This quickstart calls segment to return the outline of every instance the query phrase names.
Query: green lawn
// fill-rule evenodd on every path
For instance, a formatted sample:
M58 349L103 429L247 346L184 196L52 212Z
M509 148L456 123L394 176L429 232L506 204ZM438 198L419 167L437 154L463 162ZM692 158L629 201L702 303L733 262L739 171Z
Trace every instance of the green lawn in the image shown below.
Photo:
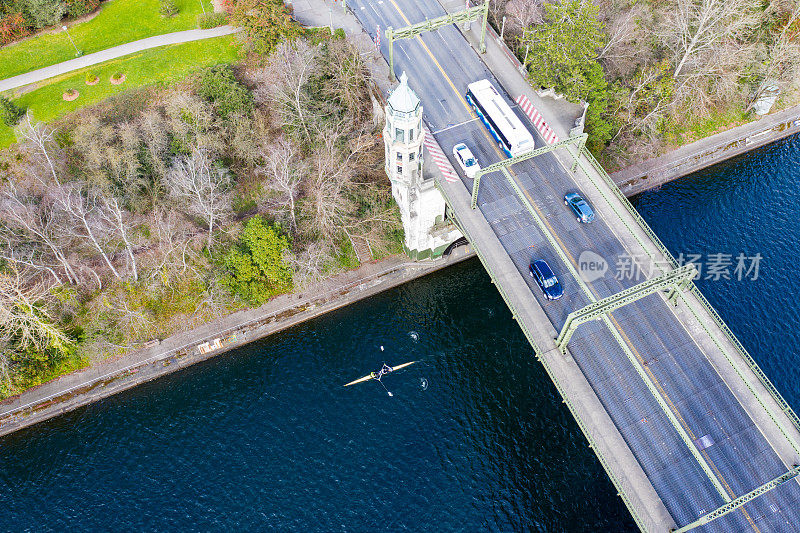
M78 48L86 54L155 35L196 28L198 14L202 13L201 1L208 12L213 11L211 0L175 0L180 12L171 18L162 18L159 12L160 0L107 0L101 4L100 12L92 20L69 27L69 32ZM0 49L0 79L6 78L74 58L75 49L64 31L53 34L46 34L29 38L18 43L13 43Z
M178 81L197 68L212 64L234 62L239 56L239 45L234 35L220 37L151 49L70 73L48 80L48 84L13 100L17 105L30 110L36 120L48 122L82 107L93 104L117 93L136 87L157 83L166 83ZM13 129L0 124L0 148L4 148L15 142ZM79 98L71 102L63 101L62 94L72 87L80 92ZM120 85L112 85L108 79L116 72L124 73L128 79ZM100 83L90 87L84 83L88 72L100 77Z

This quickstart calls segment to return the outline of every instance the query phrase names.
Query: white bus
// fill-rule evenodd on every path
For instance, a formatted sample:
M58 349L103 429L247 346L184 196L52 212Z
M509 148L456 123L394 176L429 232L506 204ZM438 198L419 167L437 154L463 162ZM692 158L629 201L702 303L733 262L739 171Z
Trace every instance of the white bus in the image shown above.
M484 124L509 157L516 156L533 150L535 146L532 136L492 84L485 79L468 84L466 98L481 119Z

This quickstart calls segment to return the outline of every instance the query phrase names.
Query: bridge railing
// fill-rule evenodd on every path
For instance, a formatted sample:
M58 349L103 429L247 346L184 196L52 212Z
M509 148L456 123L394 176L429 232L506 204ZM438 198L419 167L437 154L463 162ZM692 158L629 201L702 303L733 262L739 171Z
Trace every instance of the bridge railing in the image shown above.
M725 335L727 339L736 349L751 370L770 394L781 410L789 419L796 429L800 432L800 419L732 331L709 302L696 285L692 282L690 291L705 309ZM584 165L584 159L604 181L613 193L623 205L642 231L649 237L673 268L679 268L678 263L663 243L620 190L597 160L588 151L584 150L584 156L578 159L579 165L584 174L592 181L591 176ZM754 395L758 398L757 392L750 386L745 377L740 375ZM634 231L622 220L633 236L639 240ZM768 409L771 417L778 427L782 427ZM606 196L602 188L596 186L601 195ZM793 440L784 432L790 443L795 446ZM730 363L738 373L738 369L729 358ZM640 241L646 252L648 247ZM656 259L649 252L651 259Z

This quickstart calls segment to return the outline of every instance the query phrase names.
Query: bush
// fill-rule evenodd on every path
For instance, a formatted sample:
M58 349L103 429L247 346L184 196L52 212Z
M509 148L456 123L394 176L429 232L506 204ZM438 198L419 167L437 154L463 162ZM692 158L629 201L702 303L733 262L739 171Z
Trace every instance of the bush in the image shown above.
M99 7L100 0L68 0L66 5L67 13L70 17L79 17L95 10Z
M31 33L30 23L23 14L19 13L9 13L0 18L0 45L6 44L23 37Z
M197 89L199 95L206 100L214 103L220 116L227 119L231 114L240 113L249 116L254 108L254 98L252 92L237 80L230 66L222 64L210 67L201 71L199 82Z
M23 12L27 13L32 21L34 27L38 29L56 24L63 18L67 11L66 4L60 1L48 0L20 0L19 5Z
M248 221L242 234L236 244L232 245L222 260L226 273L224 283L235 294L252 305L261 305L274 295L290 289L292 285L292 271L283 258L288 248L288 239L279 233L277 229L265 223L260 215L256 215Z
M231 21L235 26L243 28L244 38L248 49L255 54L267 57L278 44L285 39L293 39L302 35L302 28L291 16L289 10L282 0L239 0L235 5L231 14Z
M209 13L204 13L198 17L198 24L201 29L209 29L223 25L228 22L228 17L226 13L217 13L211 12Z
M9 100L8 98L0 96L0 120L6 125L12 127L17 124L25 113L25 110L21 108Z
M161 0L161 3L159 11L162 17L171 17L175 15L179 12L177 5L174 0Z

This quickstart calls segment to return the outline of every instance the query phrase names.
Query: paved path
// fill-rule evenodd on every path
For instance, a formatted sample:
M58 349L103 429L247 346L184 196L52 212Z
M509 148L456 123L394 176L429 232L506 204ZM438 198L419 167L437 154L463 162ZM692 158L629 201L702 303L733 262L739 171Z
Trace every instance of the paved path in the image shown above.
M13 89L34 83L69 72L104 62L137 52L162 46L212 38L236 33L240 29L226 25L206 30L189 30L159 35L131 42L43 68L5 79L0 81L0 92Z

